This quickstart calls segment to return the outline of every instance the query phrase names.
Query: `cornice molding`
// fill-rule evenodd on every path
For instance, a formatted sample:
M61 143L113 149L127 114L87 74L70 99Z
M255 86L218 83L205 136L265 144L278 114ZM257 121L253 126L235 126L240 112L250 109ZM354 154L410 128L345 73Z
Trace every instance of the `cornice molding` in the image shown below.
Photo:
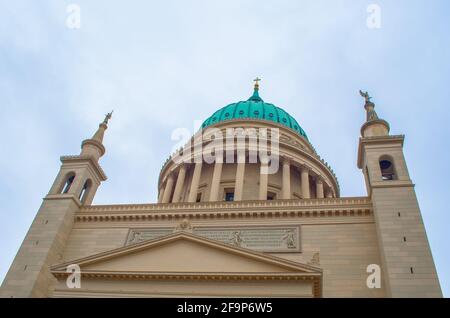
M87 140L83 140L81 147L82 148L86 145L92 145L100 149L101 155L102 157L105 154L106 150L103 144L100 142L94 139L85 139Z
M367 197L356 197L354 198L335 198L291 200L257 201L224 202L176 203L160 204L138 204L83 206L75 216L75 222L104 222L158 220L185 219L208 219L267 218L306 217L341 217L368 216L372 215L373 209L371 200Z
M82 205L81 201L73 194L49 194L42 199L44 200L71 200L79 207L83 206Z
M178 281L182 280L195 281L310 281L313 285L313 291L314 297L322 297L322 273L236 273L169 273L156 273L134 272L110 272L82 271L80 274L82 278L104 279L133 280L151 280ZM57 278L62 279L66 279L70 273L63 271L52 271L52 274Z
M313 280L322 276L321 272L317 273L247 273L249 272L241 273L214 273L182 272L184 273L176 272L173 273L169 272L124 272L102 271L81 271L81 277L102 278L111 278L134 279L146 279L155 280L160 279L165 280L169 279L180 280L274 280ZM66 277L72 274L70 272L59 270L52 270L52 274L56 277Z

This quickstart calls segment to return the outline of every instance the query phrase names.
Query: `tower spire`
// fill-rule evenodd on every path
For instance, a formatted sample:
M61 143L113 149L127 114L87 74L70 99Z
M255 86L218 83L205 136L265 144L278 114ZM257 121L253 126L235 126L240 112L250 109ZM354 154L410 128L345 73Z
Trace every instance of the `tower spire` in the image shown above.
M109 114L108 112L105 116L105 120L104 118L103 124L107 125L109 120L110 120L114 111L113 109Z
M90 156L94 157L97 161L101 156L103 156L105 152L105 148L103 144L104 133L108 127L107 125L112 116L113 111L106 114L104 120L99 125L99 127L93 136L89 139L84 140L82 143L82 148L81 155Z
M104 133L105 131L108 127L107 125L109 120L113 117L112 116L113 111L110 111L112 112L106 114L104 119L102 123L98 125L100 126L99 127L95 134L93 135L92 139L93 139L101 143L103 142Z

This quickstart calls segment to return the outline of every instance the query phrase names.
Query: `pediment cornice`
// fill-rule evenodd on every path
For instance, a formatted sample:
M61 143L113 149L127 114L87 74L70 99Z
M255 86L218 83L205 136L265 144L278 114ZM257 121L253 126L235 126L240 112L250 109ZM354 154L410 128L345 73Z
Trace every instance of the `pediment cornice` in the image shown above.
M63 279L72 273L67 271L67 267L72 264L77 264L81 269L80 276L86 278L98 278L127 280L131 279L146 280L209 280L207 281L237 280L241 281L246 280L255 281L268 280L279 280L312 281L314 293L316 297L321 297L322 275L322 269L318 267L306 264L300 263L247 249L223 243L202 237L186 232L177 232L167 236L135 244L122 247L101 253L55 265L50 268L52 274L59 279ZM222 252L226 255L236 255L242 258L253 262L266 264L280 269L279 271L263 272L179 272L145 271L102 270L101 268L104 263L116 259L123 259L130 255L150 251L154 248L160 249L180 240L189 241L201 246ZM92 270L92 265L96 265L98 269Z

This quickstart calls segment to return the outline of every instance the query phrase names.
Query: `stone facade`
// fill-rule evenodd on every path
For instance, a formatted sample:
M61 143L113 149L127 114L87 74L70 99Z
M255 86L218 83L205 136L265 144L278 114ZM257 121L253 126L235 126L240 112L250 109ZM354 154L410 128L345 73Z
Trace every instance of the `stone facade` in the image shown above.
M214 148L215 162L194 159L202 156L197 146L208 148L212 141L207 130L198 132L186 147L173 155L163 166L158 183L158 203L126 205L91 205L96 190L107 178L97 162L105 152L102 142L110 114L92 138L83 142L80 156L62 157L62 168L42 205L2 285L1 297L141 297L238 296L327 297L441 297L441 291L412 182L409 177L403 152L403 136L389 136L389 124L376 116L373 104L366 101L366 109L372 114L362 128L357 163L365 177L368 197L341 197L338 181L332 170L316 152L305 136L275 122L253 119L236 119L215 123L212 128L225 134L229 128L256 129L278 129L279 147L270 154L278 158L277 171L271 174L262 173L269 163L258 157L256 161L251 161L253 147L249 140L232 146L232 164ZM369 288L367 268L373 264L380 265L382 282L379 288ZM66 270L72 263L81 268L79 288L69 288L67 281L72 273ZM270 136L263 136L264 141L270 143Z

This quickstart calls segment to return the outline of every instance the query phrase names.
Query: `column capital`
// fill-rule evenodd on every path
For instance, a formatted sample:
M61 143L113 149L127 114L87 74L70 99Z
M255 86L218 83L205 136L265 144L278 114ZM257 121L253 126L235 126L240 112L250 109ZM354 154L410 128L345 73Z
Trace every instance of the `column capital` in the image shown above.
M323 184L324 184L324 180L322 176L319 175L315 177L315 179L316 183Z
M289 156L283 155L279 156L281 157L282 164L291 164L294 160L294 158Z
M300 168L302 172L307 172L309 173L312 169L308 166L304 164L302 164L301 163Z

